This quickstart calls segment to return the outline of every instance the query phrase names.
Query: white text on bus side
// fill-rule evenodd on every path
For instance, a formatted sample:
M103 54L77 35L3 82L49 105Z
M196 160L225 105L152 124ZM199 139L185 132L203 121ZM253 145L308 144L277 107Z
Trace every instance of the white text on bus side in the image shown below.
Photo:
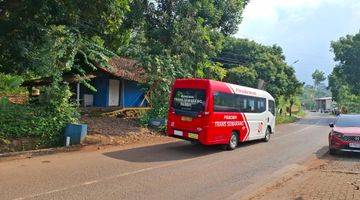
M230 120L233 119L237 119L237 118L236 114L235 116L231 115L226 115L225 114L224 119Z
M215 121L217 122L213 122L215 123L215 127L225 127L240 126L244 126L244 122L242 121Z

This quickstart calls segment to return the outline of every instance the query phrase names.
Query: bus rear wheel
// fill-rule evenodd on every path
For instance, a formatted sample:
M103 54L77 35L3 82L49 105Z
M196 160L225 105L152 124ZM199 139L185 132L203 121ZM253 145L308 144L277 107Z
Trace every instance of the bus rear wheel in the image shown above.
M222 147L226 150L232 150L236 149L237 145L238 147L239 142L239 138L237 133L235 132L233 132L230 139L228 144L227 144Z

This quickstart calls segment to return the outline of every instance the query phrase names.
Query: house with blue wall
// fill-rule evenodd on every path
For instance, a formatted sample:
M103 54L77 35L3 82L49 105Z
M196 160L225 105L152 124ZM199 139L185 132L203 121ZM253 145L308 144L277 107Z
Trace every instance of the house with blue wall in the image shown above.
M77 83L73 87L76 92L76 102L83 107L118 107L123 108L142 107L146 107L148 103L145 97L145 91L141 84L145 79L145 71L139 66L138 66L136 61L128 58L117 57L110 60L108 67L102 67L98 66L98 70L91 77L90 84L97 90L95 91L91 90L81 83Z

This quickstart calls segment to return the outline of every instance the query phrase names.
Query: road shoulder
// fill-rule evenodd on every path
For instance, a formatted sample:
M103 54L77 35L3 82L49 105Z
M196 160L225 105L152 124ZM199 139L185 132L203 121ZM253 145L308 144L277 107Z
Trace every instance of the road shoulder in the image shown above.
M310 159L300 167L284 172L282 175L263 185L257 190L242 198L242 199L255 200L265 200L273 199L279 200L296 199L300 200L307 199L344 199L349 200L354 199L360 199L360 164L358 155L350 154L344 154L337 156L331 156L327 153L320 157L314 157Z

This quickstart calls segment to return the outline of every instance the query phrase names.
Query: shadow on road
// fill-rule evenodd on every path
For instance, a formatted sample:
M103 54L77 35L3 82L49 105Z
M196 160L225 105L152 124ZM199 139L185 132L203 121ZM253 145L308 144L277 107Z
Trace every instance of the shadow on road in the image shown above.
M102 154L108 157L120 160L123 160L131 162L156 162L165 161L182 160L187 159L204 156L217 153L224 152L220 145L214 145L206 146L199 144L192 144L186 141L181 141L179 142L168 143L149 146L117 151L109 152ZM243 148L259 143L264 143L260 140L255 140L251 141L240 143L238 147L235 151L240 150Z
M181 141L182 142L168 143L130 149L111 152L104 153L103 155L107 156L111 158L133 162L155 162L166 161L181 160L199 157L220 152L223 151L217 146L211 146L193 145L187 142Z
M316 151L315 154L317 157L317 158L325 160L336 160L341 161L341 160L349 162L359 162L360 157L360 153L350 152L339 152L335 155L330 155L329 152L329 147L327 146L323 146L323 147Z
M350 152L339 152L335 155L329 155L329 157L331 157L335 160L345 160L351 162L359 162L360 157L360 153Z
M325 159L328 155L329 150L328 146L324 146L322 147L315 152L316 157L320 159Z

